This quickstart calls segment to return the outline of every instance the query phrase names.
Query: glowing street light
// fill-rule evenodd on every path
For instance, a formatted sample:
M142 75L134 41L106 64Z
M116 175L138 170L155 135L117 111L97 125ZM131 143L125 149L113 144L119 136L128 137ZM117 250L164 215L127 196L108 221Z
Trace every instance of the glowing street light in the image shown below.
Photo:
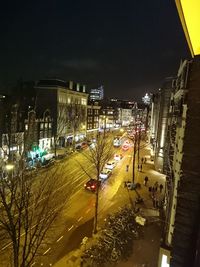
M150 103L151 98L150 97L148 93L147 92L143 98L142 96L142 100L144 104L149 105Z
M8 163L8 165L7 163L5 167L7 171L10 171L14 169L14 165L12 163Z
M200 11L200 1L198 0L175 0L177 8L181 22L183 28L192 56L193 57L199 55L200 55L200 40L199 36L200 26L200 15L199 17Z

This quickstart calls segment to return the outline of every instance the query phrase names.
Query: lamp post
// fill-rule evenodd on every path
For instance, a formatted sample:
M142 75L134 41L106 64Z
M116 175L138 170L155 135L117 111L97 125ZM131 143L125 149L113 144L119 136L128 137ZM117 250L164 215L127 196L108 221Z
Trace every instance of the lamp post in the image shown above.
M104 115L103 118L103 124L104 134L106 130L106 115Z
M134 128L135 133L134 138L134 142L133 157L133 172L132 181L134 185L135 179L135 163L136 159L137 147L137 125L135 125L135 130Z
M12 163L8 163L8 165L7 163L5 167L7 171L12 171L14 169L14 165Z

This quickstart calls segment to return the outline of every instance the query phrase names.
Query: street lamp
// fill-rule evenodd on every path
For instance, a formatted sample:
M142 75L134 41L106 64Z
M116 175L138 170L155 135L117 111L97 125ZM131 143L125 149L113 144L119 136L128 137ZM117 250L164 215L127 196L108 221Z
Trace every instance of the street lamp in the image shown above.
M8 165L7 163L5 167L7 171L10 171L14 169L14 164L10 163L8 163Z
M106 129L106 116L105 115L103 116L104 122L104 133Z

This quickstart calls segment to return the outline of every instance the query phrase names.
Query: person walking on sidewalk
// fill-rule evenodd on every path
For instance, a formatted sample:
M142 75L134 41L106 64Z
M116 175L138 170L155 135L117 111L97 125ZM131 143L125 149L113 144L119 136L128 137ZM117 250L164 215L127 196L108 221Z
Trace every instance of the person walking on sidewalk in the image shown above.
M154 185L155 191L157 191L158 186L158 182L156 181Z
M140 165L138 163L138 171L140 171Z
M153 200L153 207L156 208L156 197L153 197L152 202Z
M126 165L126 171L127 173L129 169L129 165Z
M160 193L162 193L163 187L163 185L161 183L159 187L160 189Z
M142 173L142 163L140 166L140 170Z
M147 186L148 178L148 176L145 176L144 181L144 185Z

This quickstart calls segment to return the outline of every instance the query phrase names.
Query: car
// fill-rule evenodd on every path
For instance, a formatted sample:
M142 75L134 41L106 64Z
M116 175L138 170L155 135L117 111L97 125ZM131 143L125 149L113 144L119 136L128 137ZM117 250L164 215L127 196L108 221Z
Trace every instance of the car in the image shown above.
M114 160L118 161L122 159L123 158L122 154L115 154L114 156Z
M79 144L75 146L75 148L77 151L81 151L82 150L82 146Z
M91 143L89 147L89 148L94 149L96 145L95 143Z
M122 150L127 151L129 149L129 145L125 144L122 146Z
M100 179L103 180L108 179L108 178L112 173L112 171L110 169L104 168L101 172L99 176Z
M92 143L92 141L91 140L87 140L87 144L89 147Z
M106 163L105 168L108 169L112 170L115 166L116 162L115 164L115 161L110 161Z
M38 169L34 166L27 166L25 169L26 172L34 172Z
M88 146L86 142L82 142L81 147L83 149L87 148Z
M101 181L99 180L98 182L97 179L91 178L91 179L87 181L84 185L85 189L89 190L90 191L95 192L97 188L97 184L99 184L99 187L101 185Z

